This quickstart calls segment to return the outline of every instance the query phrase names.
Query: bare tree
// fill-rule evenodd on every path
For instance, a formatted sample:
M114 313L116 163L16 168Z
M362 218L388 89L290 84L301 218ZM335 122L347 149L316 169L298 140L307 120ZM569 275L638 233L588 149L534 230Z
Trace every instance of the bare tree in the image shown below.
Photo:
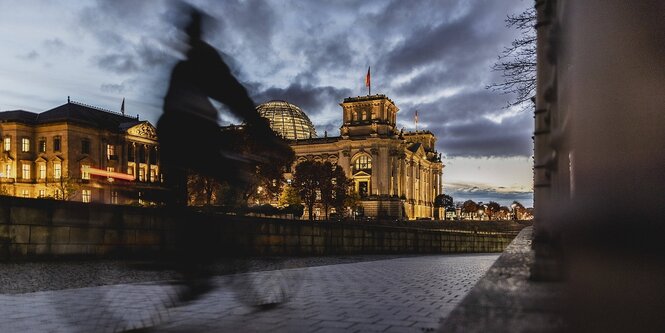
M502 73L502 82L495 82L486 87L492 90L515 95L515 99L508 103L506 107L517 106L528 107L531 97L535 94L536 84L536 32L535 28L536 16L535 8L531 7L521 13L516 15L509 15L505 21L508 27L517 29L521 33L519 37L512 41L511 45L505 48L498 58L497 62L492 65L491 69Z

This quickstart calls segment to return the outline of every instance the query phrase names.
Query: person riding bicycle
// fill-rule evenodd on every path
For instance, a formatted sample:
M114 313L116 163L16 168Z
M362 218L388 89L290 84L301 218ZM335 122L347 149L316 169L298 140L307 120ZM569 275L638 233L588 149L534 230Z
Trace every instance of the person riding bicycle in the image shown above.
M206 266L211 262L213 254L207 243L215 241L207 238L211 236L200 223L196 223L185 209L188 200L187 187L187 174L191 172L227 183L232 187L242 187L252 175L246 166L261 159L260 155L251 157L235 155L229 141L225 140L217 120L218 112L211 102L211 98L225 105L237 117L244 121L244 129L254 141L261 143L264 152L272 154L292 154L291 150L271 129L267 120L259 115L252 100L245 89L232 74L229 68L216 50L202 39L202 21L205 14L190 7L190 20L185 30L190 48L186 54L186 59L177 63L173 69L168 90L164 100L164 111L157 124L157 134L160 145L160 160L165 182L170 191L166 204L173 209L177 229L179 258L187 289L185 299L194 299L210 289L210 281Z

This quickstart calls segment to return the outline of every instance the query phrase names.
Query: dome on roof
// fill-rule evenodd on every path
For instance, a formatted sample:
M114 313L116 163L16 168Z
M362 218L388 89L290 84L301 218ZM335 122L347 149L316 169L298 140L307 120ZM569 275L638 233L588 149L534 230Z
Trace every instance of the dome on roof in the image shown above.
M261 116L269 120L272 129L284 138L293 140L315 138L316 134L314 126L306 114L297 106L287 102L274 100L259 105L256 109Z

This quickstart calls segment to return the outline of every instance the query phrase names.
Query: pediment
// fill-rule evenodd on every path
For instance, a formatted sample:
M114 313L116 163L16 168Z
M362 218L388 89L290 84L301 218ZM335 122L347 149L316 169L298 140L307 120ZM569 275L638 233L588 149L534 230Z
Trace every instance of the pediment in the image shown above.
M78 161L76 162L88 164L91 165L96 165L96 161L91 158L88 156L83 156L82 158L78 159Z
M145 138L153 140L157 140L156 128L149 123L150 122L145 121L127 129L127 133L131 135Z
M353 173L353 177L371 177L371 174L368 173L364 171L359 171L354 174Z
M33 162L38 163L45 163L48 161L45 159L41 156L40 156Z

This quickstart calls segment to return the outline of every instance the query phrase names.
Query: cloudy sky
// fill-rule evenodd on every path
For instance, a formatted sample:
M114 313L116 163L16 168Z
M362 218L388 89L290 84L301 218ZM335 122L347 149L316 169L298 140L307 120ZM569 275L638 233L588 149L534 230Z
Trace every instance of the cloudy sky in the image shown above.
M438 136L437 148L445 157L444 190L458 201L469 199L486 202L492 199L506 205L517 199L529 207L532 203L531 165L533 120L530 112L504 108L511 97L485 89L487 84L500 80L500 74L489 69L502 49L516 37L517 32L505 27L504 20L508 14L520 12L534 3L530 0L436 0L432 1L380 0L296 1L210 0L191 2L217 19L208 28L205 38L220 51L234 73L247 88L257 103L273 99L283 99L300 106L310 117L320 133L338 134L341 123L340 101L346 97L368 94L363 80L370 65L372 76L372 92L388 95L399 106L398 125L408 130L414 127L414 113L418 109L419 129L429 129ZM171 1L108 0L104 1L0 1L0 110L20 109L41 112L62 104L71 96L72 100L118 111L122 98L126 98L126 112L157 123L171 68L181 57L185 47L174 23L181 20Z

